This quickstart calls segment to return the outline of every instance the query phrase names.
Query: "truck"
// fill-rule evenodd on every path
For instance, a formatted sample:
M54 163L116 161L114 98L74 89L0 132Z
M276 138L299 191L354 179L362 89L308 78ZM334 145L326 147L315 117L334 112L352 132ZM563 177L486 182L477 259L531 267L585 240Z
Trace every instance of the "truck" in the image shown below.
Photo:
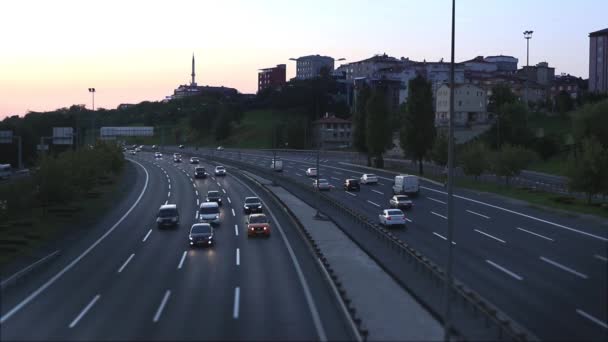
M402 194L418 196L419 192L419 178L414 175L397 175L394 180L393 191L394 194Z
M280 159L272 159L271 161L270 168L277 172L282 172L283 168L283 161Z

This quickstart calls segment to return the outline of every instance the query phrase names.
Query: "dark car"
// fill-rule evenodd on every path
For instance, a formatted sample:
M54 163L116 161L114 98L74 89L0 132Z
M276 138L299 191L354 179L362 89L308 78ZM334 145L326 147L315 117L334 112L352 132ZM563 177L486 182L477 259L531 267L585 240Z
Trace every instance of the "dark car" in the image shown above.
M190 160L190 164L199 164L200 162L199 158L197 157L191 157Z
M179 145L179 149L184 149L184 145Z
M259 198L257 197L246 197L244 203L244 210L245 214L249 214L253 213L262 212L262 204Z
M189 234L189 245L192 246L200 245L205 246L211 246L215 244L214 235L214 229L210 224L206 223L195 223L191 228Z
M407 195L393 195L389 201L389 203L391 208L404 209L408 209L412 208L413 204L412 202Z
M344 190L347 191L360 191L360 185L358 180L356 179L346 179L344 183Z
M194 178L196 179L200 178L204 179L207 178L208 173L207 175L205 168L203 167L196 167L194 171Z
M156 220L158 228L169 227L179 227L179 212L177 208L176 204L165 204L160 207L157 216L157 220Z
M206 201L209 202L214 202L218 203L218 205L222 206L222 201L220 192L212 190L213 191L208 191L207 194Z

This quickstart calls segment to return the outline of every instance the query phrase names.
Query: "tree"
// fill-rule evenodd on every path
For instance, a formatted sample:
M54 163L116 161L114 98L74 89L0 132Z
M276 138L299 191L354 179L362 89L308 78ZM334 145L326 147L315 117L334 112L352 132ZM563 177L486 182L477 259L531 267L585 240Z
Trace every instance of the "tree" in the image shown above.
M517 98L515 94L511 90L508 85L503 84L499 84L492 88L492 93L490 97L488 107L488 111L492 112L496 112L499 108L505 104L517 102Z
M366 132L365 136L368 153L375 158L375 166L380 168L384 167L382 154L392 145L392 130L390 124L390 113L387 103L385 90L378 88L373 91L372 95L367 102L366 109Z
M494 152L491 158L491 168L497 176L505 177L505 184L508 185L510 178L517 175L536 158L535 153L523 147L507 144L502 147L501 150Z
M570 95L565 91L561 90L557 95L555 100L557 109L560 114L560 115L565 116L566 113L574 108L574 102Z
M542 160L547 160L559 152L561 143L561 137L557 134L553 133L546 136L540 137L535 141L534 148Z
M445 132L443 131L437 135L432 148L430 152L430 157L432 161L441 166L447 165L448 157L448 138Z
M218 141L223 140L229 137L231 133L231 119L229 113L221 112L217 118L215 124L215 139Z
M608 192L608 178L605 176L608 175L608 149L600 144L599 140L595 136L583 139L580 153L570 155L568 163L567 174L569 178L569 186L571 190L583 192L587 194L587 202L591 203L592 196L596 194Z
M608 114L608 98L599 102L587 104L582 107L573 113L573 127L574 135L577 141L581 141L586 138L593 136L597 139L602 146L608 147Z
M501 145L505 143L515 145L527 145L531 143L534 137L530 129L528 129L527 124L528 111L525 105L516 101L515 103L507 103L498 108L497 115L497 120L489 132L489 140L496 148L500 148Z
M356 98L354 115L353 122L353 145L357 151L367 153L366 132L366 108L367 102L371 95L371 91L367 85L363 84L361 88L358 90ZM369 164L369 157L368 159L368 166Z
M436 133L436 129L434 123L433 100L431 84L422 77L419 76L409 81L409 92L408 101L402 113L402 127L400 133L400 144L406 155L418 161L419 165L419 174L423 175L423 160L433 145Z
M468 175L474 176L476 181L480 175L489 168L489 162L488 157L490 152L486 146L486 145L480 142L476 142L468 146L459 154L458 159L462 167L465 174Z

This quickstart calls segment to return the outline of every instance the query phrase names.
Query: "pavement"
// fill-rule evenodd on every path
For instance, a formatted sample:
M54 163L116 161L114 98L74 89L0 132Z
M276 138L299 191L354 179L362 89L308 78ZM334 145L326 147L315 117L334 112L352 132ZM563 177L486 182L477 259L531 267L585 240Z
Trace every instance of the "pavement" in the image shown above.
M192 179L194 165L183 163L175 165L167 155L163 160L155 160L150 152L128 157L136 172L128 195L116 203L116 209L63 247L61 255L46 267L36 271L22 284L1 290L0 340L240 340L352 340L352 335L345 319L305 242L291 226L289 218L262 195L258 195L268 204L264 210L272 217L273 235L267 239L248 239L245 233L245 216L242 209L244 197L256 195L254 188L228 171L227 177L198 180ZM224 197L220 225L215 231L218 244L211 248L189 248L187 237L189 228L195 221L196 210L208 190L221 190ZM164 203L176 203L180 211L180 226L176 229L157 229L155 222L157 209ZM213 165L201 164L211 170Z

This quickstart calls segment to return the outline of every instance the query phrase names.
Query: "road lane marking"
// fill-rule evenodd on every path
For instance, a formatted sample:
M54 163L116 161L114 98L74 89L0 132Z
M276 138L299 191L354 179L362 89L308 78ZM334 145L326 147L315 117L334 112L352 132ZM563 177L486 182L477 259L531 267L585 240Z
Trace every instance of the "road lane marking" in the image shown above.
M72 328L77 325L77 324L99 299L101 295L97 294L91 301L79 314L69 325L69 328Z
M169 177L167 175L168 183L171 183L171 181Z
M490 219L490 217L476 212L470 210L466 210L466 212L482 217L486 219Z
M168 187L169 191L171 189L171 185L169 182Z
M197 189L195 192L196 196L199 196L199 193Z
M446 204L446 202L430 197L427 197L429 200L437 202L442 204Z
M211 177L213 181L214 180L215 182L216 178L215 177Z
M236 216L235 213L234 209L232 207L231 211L233 216Z
M198 211L195 210L195 216L194 214L195 221L198 217Z
M487 263L504 272L505 273L518 280L521 281L524 279L523 277L509 270L504 267L497 264L489 260L486 260Z
M336 174L342 175L344 173L337 171L332 171Z
M83 258L88 254L111 233L115 230L118 225L123 222L126 217L130 214L140 201L148 187L149 180L149 176L148 172L143 165L138 162L131 159L126 159L133 162L143 168L146 175L143 189L136 200L123 216L105 233L83 252L54 276L5 314L4 316L0 317L0 324L2 324L34 299L55 282L64 274L72 268Z
M219 188L220 186L221 188L221 184L218 182L216 182Z
M236 266L239 266L240 264L240 253L239 248L236 248Z
M152 229L150 229L143 239L142 242L145 242L150 235L152 231Z
M170 197L171 193L170 190L167 195L167 197Z
M228 202L231 203L231 201L230 197L227 197Z
M446 241L447 241L447 238L435 232L433 232L433 234ZM456 244L453 240L452 243L453 245L457 245Z
M370 191L377 193L381 195L384 195L384 193L376 190L371 189L373 190Z
M296 173L294 173L298 176L302 176L302 174Z
M234 300L233 313L233 317L234 319L238 319L239 314L239 310L240 292L240 288L238 287L235 288Z
M187 251L184 251L183 253L180 261L177 268L180 269L182 268L184 262L187 255Z
M593 256L597 259L601 260L605 262L608 262L608 258L602 256L597 254L596 254Z
M432 211L431 210L431 214L435 215L444 219L447 219L447 217Z
M346 191L346 193L352 196L356 197L357 195L348 191Z
M235 229L235 235L238 236L239 235L238 232L238 226L236 223L234 227Z
M576 309L576 312L580 315L601 326L606 329L608 329L608 324L605 324L607 323L601 321L601 320L594 317L580 309Z
M135 254L134 253L129 256L129 257L118 270L118 273L121 273L130 261L131 261ZM149 233L148 234L149 236Z
M201 205L200 204L200 201L198 197L196 201L197 202L197 206Z
M473 230L488 237L500 242L504 244L507 242L503 240L489 234L484 232L477 229L475 229Z
M371 201L367 200L367 202L377 207L382 207L380 205Z
M404 219L408 222L412 223L413 221L410 219L404 217Z
M541 256L540 259L556 267L573 274L578 276L584 279L588 279L588 276L573 269L556 262L545 257Z
M335 177L329 177L332 179L340 181L340 179Z
M193 183L193 188L196 189L197 188L195 183L194 185Z
M222 190L225 195L226 193L226 191L223 187Z
M165 204L168 204L168 200L167 201L166 199Z
M171 294L171 290L167 290L155 314L153 318L153 322L155 323L159 320L165 306Z
M550 238L537 233L535 233L531 231L518 227L515 228L522 231L523 231L536 236L550 241L553 242L554 242L554 240Z

